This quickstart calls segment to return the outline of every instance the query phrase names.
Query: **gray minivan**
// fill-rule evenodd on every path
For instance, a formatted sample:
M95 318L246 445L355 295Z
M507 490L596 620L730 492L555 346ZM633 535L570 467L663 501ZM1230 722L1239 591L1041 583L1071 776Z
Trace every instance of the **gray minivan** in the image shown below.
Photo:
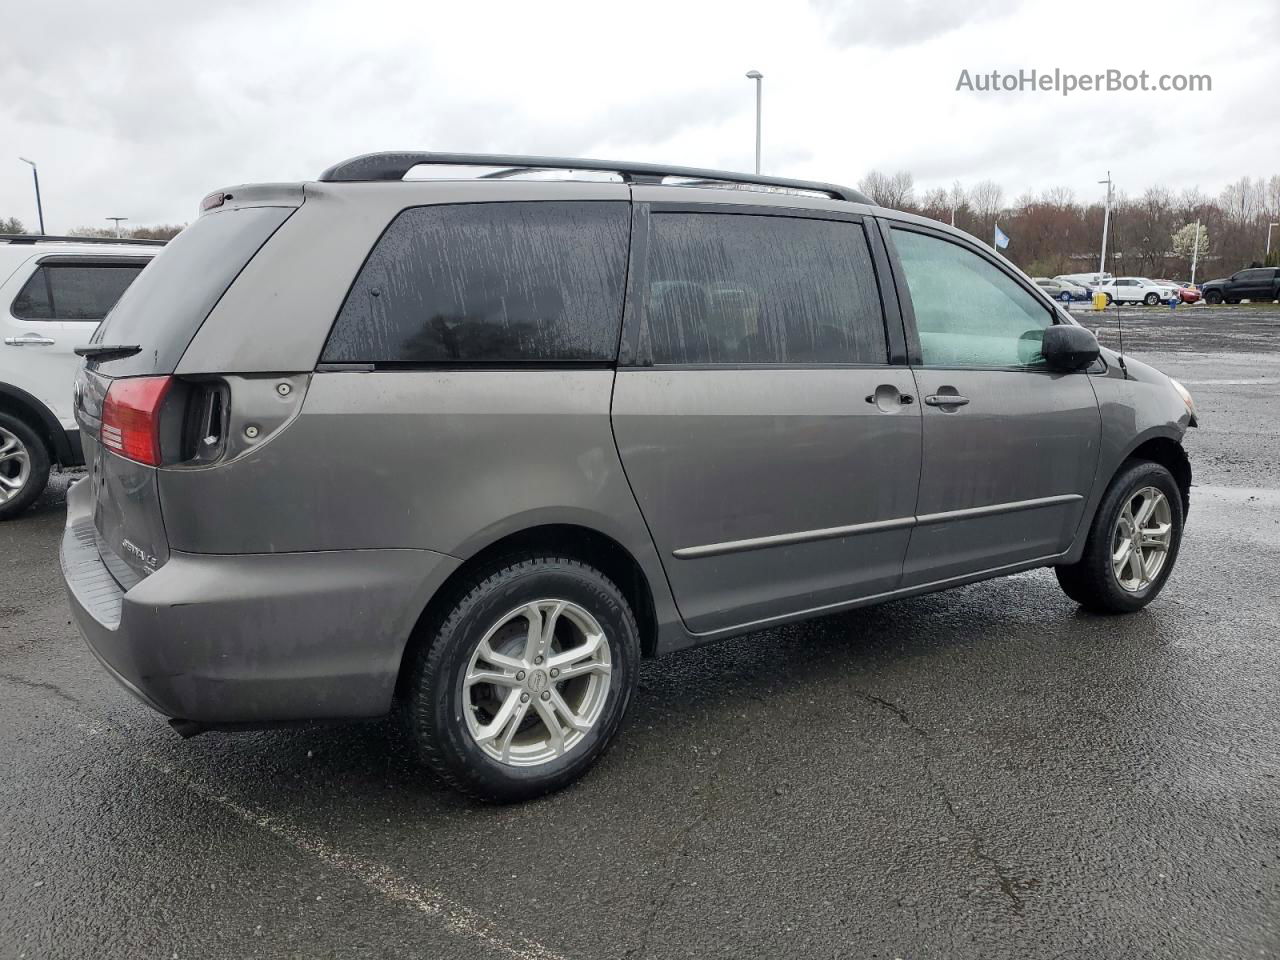
M326 169L317 182L236 186L205 198L199 219L170 243L120 300L86 349L74 396L90 473L70 490L61 561L76 621L105 669L182 733L402 713L424 759L454 786L482 799L514 800L558 788L583 773L618 730L643 658L784 623L1049 565L1069 597L1095 612L1137 611L1162 590L1178 554L1192 474L1181 441L1196 412L1186 390L1149 366L1106 350L1010 263L969 236L932 220L877 207L856 191L833 185L694 169L549 158L404 153L361 156ZM431 179L445 164L480 175Z

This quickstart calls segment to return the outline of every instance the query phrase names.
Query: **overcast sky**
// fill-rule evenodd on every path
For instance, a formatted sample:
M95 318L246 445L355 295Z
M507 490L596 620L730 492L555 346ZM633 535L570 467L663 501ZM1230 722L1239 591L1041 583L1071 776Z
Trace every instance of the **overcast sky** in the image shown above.
M995 179L1008 197L1063 184L1092 201L1108 168L1131 196L1154 183L1215 193L1231 179L1280 173L1280 3L1275 0L1167 0L1161 2L986 0L777 0L753 9L748 3L648 0L637 5L557 0L548 3L316 2L46 0L9 6L0 42L0 215L18 217L34 230L36 219L27 155L40 164L47 230L53 232L127 215L135 225L190 221L202 196L214 188L247 181L311 179L334 160L375 149L405 149L574 155L750 170L754 148L754 92L745 70L764 72L764 171L855 184L868 169L913 171L918 188ZM1080 73L1107 70L1211 74L1209 93L957 93L960 71L1055 69Z

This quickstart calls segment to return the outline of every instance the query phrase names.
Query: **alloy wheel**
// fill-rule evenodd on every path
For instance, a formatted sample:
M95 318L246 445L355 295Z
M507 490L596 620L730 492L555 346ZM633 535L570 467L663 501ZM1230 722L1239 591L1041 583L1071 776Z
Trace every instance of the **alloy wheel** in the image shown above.
M0 504L7 502L21 493L29 481L31 472L31 456L26 446L18 436L0 426Z
M611 656L609 641L598 621L581 605L562 599L544 599L530 602L504 615L488 630L472 654L463 677L462 704L469 734L490 758L511 766L535 766L556 760L582 742L600 718L610 694Z
M1123 590L1136 593L1146 589L1158 578L1165 565L1172 542L1173 530L1171 506L1165 494L1154 486L1142 488L1130 495L1115 524L1112 539L1112 569L1117 582Z

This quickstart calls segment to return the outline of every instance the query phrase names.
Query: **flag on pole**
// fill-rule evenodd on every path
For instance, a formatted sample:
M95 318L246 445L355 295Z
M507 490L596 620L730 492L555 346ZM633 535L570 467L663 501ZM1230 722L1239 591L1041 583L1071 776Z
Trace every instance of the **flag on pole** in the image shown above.
M1008 236L1001 230L997 224L994 229L994 235L993 246L997 249L1007 248L1010 241Z

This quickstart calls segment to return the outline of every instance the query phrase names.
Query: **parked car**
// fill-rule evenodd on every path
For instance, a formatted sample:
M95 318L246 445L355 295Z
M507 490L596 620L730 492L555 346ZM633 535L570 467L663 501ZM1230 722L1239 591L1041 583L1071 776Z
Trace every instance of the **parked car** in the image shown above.
M1106 295L1108 305L1114 302L1122 304L1127 303L1143 303L1150 306L1163 302L1168 302L1178 297L1178 288L1170 284L1162 284L1146 278L1138 277L1122 277L1110 280L1097 286L1094 292L1100 292Z
M1272 267L1261 267L1239 270L1229 278L1212 280L1202 285L1201 292L1207 303L1214 304L1227 303L1234 304L1246 300L1257 302L1267 302L1280 299L1280 268Z
M1088 289L1078 284L1067 281L1040 277L1033 280L1051 298L1065 303L1089 299L1090 294Z
M1175 288L1178 297L1182 303L1190 304L1199 302L1202 298L1198 287L1192 283L1180 281L1164 280L1155 280L1156 285L1168 285Z
M617 732L637 682L639 659L838 611L1051 565L1068 597L1097 612L1138 611L1164 588L1179 552L1192 474L1181 440L1196 416L1189 393L1156 369L1106 350L1014 267L973 237L938 222L876 206L848 187L702 170L569 159L378 153L335 164L315 182L234 187L204 200L201 214L130 287L93 339L74 391L91 475L70 488L61 564L76 622L108 672L187 736L204 730L400 713L422 758L458 789L489 800L517 800L563 786L585 772ZM422 164L614 171L623 182L402 179Z
M51 237L40 235L0 235L0 325L3 341L0 347L0 522L24 512L45 488L52 465L78 466L83 463L80 440L71 404L71 389L81 360L72 352L76 346L86 344L100 320L155 253L156 242Z
M1110 273L1098 272L1100 273L1086 273L1054 276L1055 280L1071 282L1084 286L1092 293L1092 289L1113 278Z

